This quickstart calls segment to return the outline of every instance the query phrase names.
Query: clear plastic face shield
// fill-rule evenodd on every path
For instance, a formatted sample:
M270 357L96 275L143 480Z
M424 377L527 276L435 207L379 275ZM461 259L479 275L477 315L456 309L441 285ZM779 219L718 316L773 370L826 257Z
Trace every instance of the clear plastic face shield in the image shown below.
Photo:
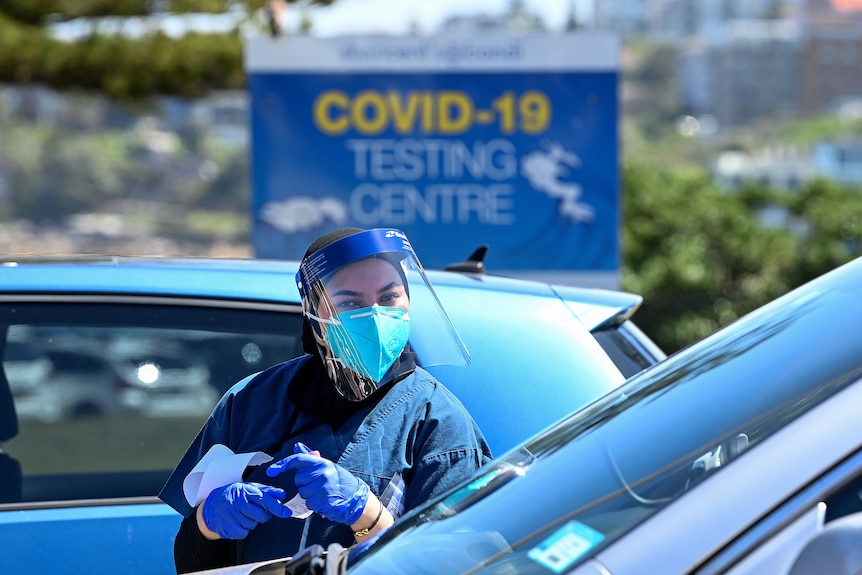
M407 346L416 356L416 364L422 366L443 364L468 366L469 354L442 306L405 234L395 229L372 229L345 237L311 254L303 260L296 277L305 315L309 319L320 356L338 391L349 400L358 401L367 397L401 372L391 369Z

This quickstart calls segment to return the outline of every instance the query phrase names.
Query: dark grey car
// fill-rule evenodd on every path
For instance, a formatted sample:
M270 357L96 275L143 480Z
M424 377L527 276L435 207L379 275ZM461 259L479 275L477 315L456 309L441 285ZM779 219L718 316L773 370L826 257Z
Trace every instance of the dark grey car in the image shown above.
M349 550L329 549L326 572L356 575L555 574L584 575L641 575L646 574L815 575L815 573L862 573L862 553L855 552L862 540L862 353L862 257L786 295L633 377L626 384L505 454L457 488L405 516L374 541ZM267 569L236 568L223 573L279 572L275 561Z

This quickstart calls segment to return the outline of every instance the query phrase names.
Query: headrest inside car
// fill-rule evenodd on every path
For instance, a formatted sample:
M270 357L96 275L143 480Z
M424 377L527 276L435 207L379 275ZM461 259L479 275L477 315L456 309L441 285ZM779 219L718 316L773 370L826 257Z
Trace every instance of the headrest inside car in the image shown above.
M8 381L6 377L5 371L0 363L0 443L7 441L15 437L18 433L18 421L14 401ZM5 358L5 347L7 327L0 327L0 361Z
M826 524L822 531L807 543L795 560L788 575L818 575L822 574L837 575L858 575L862 570L862 512L858 512L834 520Z

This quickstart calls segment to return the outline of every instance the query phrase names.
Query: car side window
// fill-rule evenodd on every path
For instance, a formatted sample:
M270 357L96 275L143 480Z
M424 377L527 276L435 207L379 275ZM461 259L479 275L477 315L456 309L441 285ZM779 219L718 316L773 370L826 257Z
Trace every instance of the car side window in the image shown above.
M3 451L20 465L20 502L155 496L221 396L233 384L248 375L301 354L301 316L296 309L235 309L203 306L72 303L0 304L0 327L3 376L0 385L8 385L18 423L17 433L2 444Z

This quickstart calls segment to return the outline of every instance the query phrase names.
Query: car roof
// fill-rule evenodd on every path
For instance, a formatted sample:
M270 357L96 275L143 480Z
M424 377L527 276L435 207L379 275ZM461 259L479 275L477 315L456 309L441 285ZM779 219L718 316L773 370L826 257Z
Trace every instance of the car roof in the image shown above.
M97 255L74 255L70 256L35 256L5 257L0 262L0 293L71 293L163 295L235 299L299 304L300 300L293 280L299 263L291 260L121 256ZM591 330L610 323L618 323L630 317L641 304L642 298L638 295L612 290L555 286L542 282L482 274L474 274L435 270L425 270L434 288L481 289L529 295L559 298L566 302L570 310Z
M126 256L76 256L62 258L32 257L12 259L6 258L0 265L0 292L17 293L84 293L141 294L230 298L289 303L300 303L292 279L298 268L297 262L266 260L130 257Z

